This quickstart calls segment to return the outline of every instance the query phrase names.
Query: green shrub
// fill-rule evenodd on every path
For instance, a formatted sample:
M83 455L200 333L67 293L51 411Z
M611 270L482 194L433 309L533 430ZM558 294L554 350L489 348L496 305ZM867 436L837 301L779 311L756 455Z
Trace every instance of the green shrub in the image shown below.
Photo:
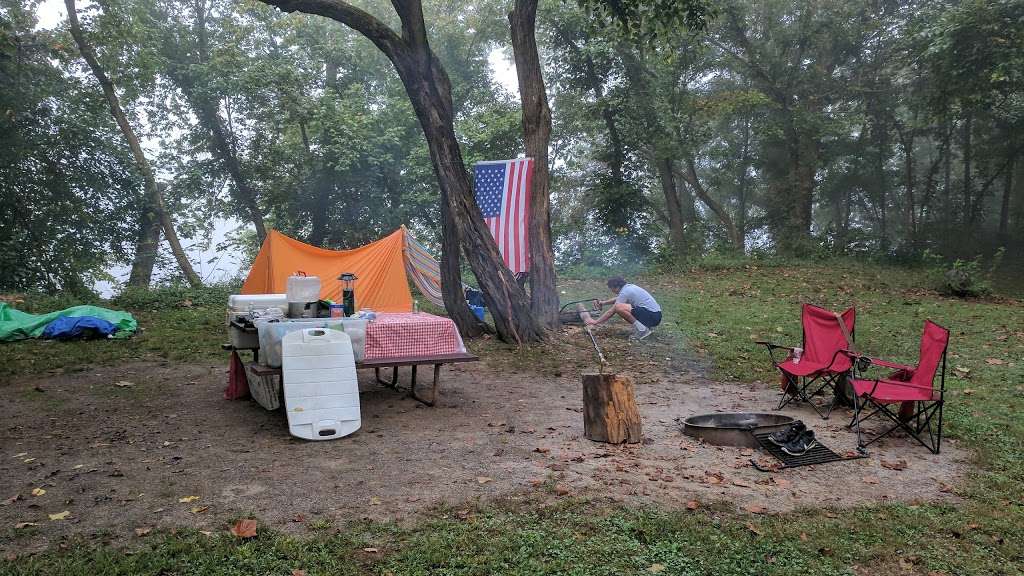
M123 292L110 301L112 305L131 310L164 310L182 307L227 307L228 296L239 293L240 286L235 282L229 282L202 286L198 288L194 288L183 285L173 285L147 289L130 287L126 288Z

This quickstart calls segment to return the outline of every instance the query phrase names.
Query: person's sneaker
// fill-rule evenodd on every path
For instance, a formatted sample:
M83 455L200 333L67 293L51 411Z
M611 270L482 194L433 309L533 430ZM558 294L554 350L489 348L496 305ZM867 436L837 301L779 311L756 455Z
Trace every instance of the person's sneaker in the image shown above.
M786 428L772 433L768 436L768 440L780 447L785 445L799 436L806 428L805 424L802 421L798 420Z
M652 329L646 329L642 331L635 328L634 329L630 336L629 335L629 340L633 341L637 341L642 340L648 337L652 333Z
M798 456L802 455L817 444L813 430L805 430L796 438L782 447L782 451L792 456Z

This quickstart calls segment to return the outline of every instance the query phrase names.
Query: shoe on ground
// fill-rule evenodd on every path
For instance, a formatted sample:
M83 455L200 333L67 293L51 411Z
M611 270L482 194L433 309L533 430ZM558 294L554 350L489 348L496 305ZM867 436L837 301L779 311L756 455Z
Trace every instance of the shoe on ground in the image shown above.
M817 444L813 430L805 430L796 438L782 447L782 451L792 456L799 456L804 454Z
M651 335L653 331L652 329L646 329L642 331L635 329L634 330L630 337L630 340L638 341L643 340Z
M786 428L772 433L768 436L768 440L774 444L781 447L796 439L800 434L806 430L805 424L802 421L798 420Z

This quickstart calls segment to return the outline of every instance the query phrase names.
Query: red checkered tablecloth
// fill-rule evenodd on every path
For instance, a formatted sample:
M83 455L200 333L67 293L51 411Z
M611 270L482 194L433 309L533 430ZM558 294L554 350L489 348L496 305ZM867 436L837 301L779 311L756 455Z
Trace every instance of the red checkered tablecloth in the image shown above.
M420 312L418 313L378 313L376 319L368 323L366 334L365 359L374 359L395 358L452 354L465 351L465 347L454 323L451 319Z

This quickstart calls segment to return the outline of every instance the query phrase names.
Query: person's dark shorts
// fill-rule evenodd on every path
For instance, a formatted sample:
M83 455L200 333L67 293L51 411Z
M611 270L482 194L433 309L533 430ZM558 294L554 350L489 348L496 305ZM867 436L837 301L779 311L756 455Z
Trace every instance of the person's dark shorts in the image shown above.
M653 328L659 325L662 320L662 311L655 312L642 307L633 307L632 314L634 318L648 328Z

